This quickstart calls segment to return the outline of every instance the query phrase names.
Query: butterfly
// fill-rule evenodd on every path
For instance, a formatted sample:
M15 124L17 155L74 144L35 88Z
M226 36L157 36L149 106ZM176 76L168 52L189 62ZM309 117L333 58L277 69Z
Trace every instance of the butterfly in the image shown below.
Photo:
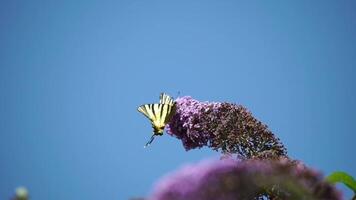
M176 109L175 103L172 97L164 93L160 93L160 99L159 103L151 104L145 104L138 107L138 111L140 112L148 118L151 122L153 130L153 134L152 136L145 146L146 147L148 147L153 141L156 135L157 136L162 136L164 131L165 126L170 120L174 114Z

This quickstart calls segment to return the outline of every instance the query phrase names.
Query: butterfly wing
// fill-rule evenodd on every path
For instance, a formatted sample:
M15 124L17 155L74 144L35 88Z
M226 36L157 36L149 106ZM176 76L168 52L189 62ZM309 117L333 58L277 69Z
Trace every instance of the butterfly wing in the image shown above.
M156 135L162 135L163 133L164 128L167 122L170 120L174 106L167 104L147 104L140 106L137 110L142 113L151 121L155 136Z
M165 93L161 93L160 96L160 103L163 104L167 104L171 106L168 111L168 113L166 117L165 118L165 123L168 123L173 115L175 114L175 108L176 108L175 104L174 99Z
M176 112L176 103L175 105L174 101L172 105L165 104L167 105L167 110L168 110L165 118L164 121L165 124L169 123L171 119Z
M172 98L168 95L165 93L161 93L160 96L160 104L167 104L173 106L174 102L173 98Z
M153 114L153 110L154 104L144 104L146 105L142 105L138 107L138 111L145 115L150 121L151 119L151 122L155 120L155 115Z

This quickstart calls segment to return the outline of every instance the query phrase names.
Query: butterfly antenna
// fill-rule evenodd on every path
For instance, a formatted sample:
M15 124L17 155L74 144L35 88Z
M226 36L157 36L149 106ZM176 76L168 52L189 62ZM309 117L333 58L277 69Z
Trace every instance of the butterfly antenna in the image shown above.
M150 145L153 141L155 137L155 135L152 135L149 141L148 141L144 147L145 148L149 146L150 146Z
M176 98L173 99L177 99L180 95L180 91L178 91L177 94Z

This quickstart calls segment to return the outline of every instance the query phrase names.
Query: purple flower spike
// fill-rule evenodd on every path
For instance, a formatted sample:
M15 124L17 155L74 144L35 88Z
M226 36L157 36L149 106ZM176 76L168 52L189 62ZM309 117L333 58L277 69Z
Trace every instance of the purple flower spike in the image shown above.
M283 145L267 127L258 120L243 106L229 103L200 102L188 96L176 99L176 112L167 126L167 133L181 139L186 150L208 146L215 150L220 150L224 153L228 153L237 154L241 159L256 158L276 158L287 155L286 149Z
M187 166L175 173L164 178L157 184L155 189L149 200L255 200L280 200L284 199L295 200L319 200L338 200L342 199L340 193L331 185L323 181L322 176L313 170L308 169L302 164L285 159L281 160L256 160L240 161L226 160L206 162L191 166Z

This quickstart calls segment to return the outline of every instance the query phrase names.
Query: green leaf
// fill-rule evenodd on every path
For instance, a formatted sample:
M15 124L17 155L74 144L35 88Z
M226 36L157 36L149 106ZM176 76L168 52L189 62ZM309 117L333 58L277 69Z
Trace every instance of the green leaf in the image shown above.
M338 171L333 173L327 177L326 178L327 181L333 184L338 183L342 183L346 185L349 188L354 191L355 195L356 193L356 181L353 177L346 173L344 172Z

